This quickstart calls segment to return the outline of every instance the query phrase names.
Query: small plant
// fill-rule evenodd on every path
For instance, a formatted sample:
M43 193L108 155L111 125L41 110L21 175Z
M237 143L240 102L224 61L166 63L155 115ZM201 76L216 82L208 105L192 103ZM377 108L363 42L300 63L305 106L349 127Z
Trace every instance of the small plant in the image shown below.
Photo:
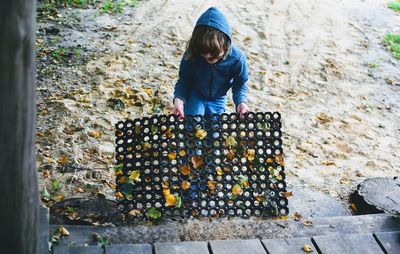
M400 34L393 34L389 33L385 35L384 39L383 39L385 43L389 48L392 52L394 57L398 59L400 59Z
M388 4L388 8L389 8L395 11L400 12L400 1L398 0L397 1L389 2Z
M125 5L125 2L117 0L106 0L100 8L100 12L102 13L106 13L113 14L120 13L122 12Z

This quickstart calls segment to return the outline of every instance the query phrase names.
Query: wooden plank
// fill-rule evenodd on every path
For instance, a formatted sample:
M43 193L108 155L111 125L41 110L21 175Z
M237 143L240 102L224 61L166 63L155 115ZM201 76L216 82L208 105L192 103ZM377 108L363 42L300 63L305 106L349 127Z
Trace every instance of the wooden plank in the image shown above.
M348 216L331 217L321 218L309 218L309 220L313 222L313 226L305 227L301 221L277 221L286 228L275 231L277 235L281 231L285 231L288 233L282 237L309 237L319 235L325 235L338 233L341 234L358 234L380 232L385 232L400 231L400 218L387 214L368 214L370 215Z
M0 231L1 253L38 253L39 225L39 196L35 150L36 110L37 106L35 100L35 27L36 1L26 0L6 0L1 2L0 13L0 119L0 169L1 175L0 194Z
M44 207L40 207L39 214L39 237L38 244L39 252L37 253L42 254L49 253L49 217L48 208Z
M266 239L262 240L262 242L265 248L269 254L285 254L289 253L294 254L302 254L306 253L303 250L304 244L306 244L313 248L314 251L316 249L315 248L310 238L286 238L284 239Z
M206 242L176 242L172 243L156 243L154 244L155 254L188 254L186 253L195 254L209 254L209 251Z
M316 236L312 238L315 245L321 253L326 254L333 254L340 253L347 254L345 253L354 254L376 254L383 253L382 249L371 234L332 234L330 235Z
M396 231L398 232L385 232L375 233L374 235L380 245L385 251L385 253L392 254L396 254L400 253L400 231Z
M227 254L225 253L234 254L241 254L245 253L260 254L266 254L266 252L263 246L259 240L257 239L252 239L248 240L222 240L210 241L211 252L214 254Z
M112 244L114 245L109 245L105 247L105 254L152 254L152 248L150 244Z
M84 247L78 246L80 247L74 246L55 246L53 249L53 254L103 254L103 250L101 246L92 246Z

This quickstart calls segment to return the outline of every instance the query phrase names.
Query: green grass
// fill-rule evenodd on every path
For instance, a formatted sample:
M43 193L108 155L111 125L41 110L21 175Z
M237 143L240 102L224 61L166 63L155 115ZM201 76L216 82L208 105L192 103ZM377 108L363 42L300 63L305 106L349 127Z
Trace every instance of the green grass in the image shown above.
M124 1L112 0L108 0L104 1L102 6L100 8L100 12L102 13L106 13L113 14L120 13L122 12L125 5L125 3Z
M57 60L55 61L62 62L77 63L81 57L82 55L81 48L79 47L62 47L60 46L51 52L51 55L52 59Z
M395 11L400 12L400 1L398 0L397 1L389 2L388 4L388 8L389 8Z
M385 35L384 39L383 39L385 43L389 48L392 52L394 57L398 59L400 59L400 34L393 34L389 33Z

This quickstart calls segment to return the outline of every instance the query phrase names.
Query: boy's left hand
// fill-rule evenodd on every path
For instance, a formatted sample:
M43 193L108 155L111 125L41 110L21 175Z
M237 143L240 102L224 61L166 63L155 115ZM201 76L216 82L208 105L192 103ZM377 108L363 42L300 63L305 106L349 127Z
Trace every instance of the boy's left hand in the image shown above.
M246 113L250 111L249 108L245 102L240 103L237 107L237 113L239 113L240 117L241 118L243 119Z

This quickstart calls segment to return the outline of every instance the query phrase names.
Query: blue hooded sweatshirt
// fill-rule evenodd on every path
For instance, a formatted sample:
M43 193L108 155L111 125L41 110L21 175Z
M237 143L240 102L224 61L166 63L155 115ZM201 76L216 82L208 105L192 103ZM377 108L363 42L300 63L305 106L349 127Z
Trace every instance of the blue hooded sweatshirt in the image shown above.
M214 64L210 64L202 57L197 58L189 61L184 54L180 64L179 77L175 87L174 97L179 98L186 103L190 92L194 90L206 100L218 98L226 95L228 90L232 87L233 99L236 107L242 102L247 102L246 94L247 90L248 71L246 58L243 52L232 43L232 32L227 20L223 14L216 7L211 7L201 15L195 26L208 26L216 29L226 34L229 38L231 42L231 46L229 50L221 60Z

